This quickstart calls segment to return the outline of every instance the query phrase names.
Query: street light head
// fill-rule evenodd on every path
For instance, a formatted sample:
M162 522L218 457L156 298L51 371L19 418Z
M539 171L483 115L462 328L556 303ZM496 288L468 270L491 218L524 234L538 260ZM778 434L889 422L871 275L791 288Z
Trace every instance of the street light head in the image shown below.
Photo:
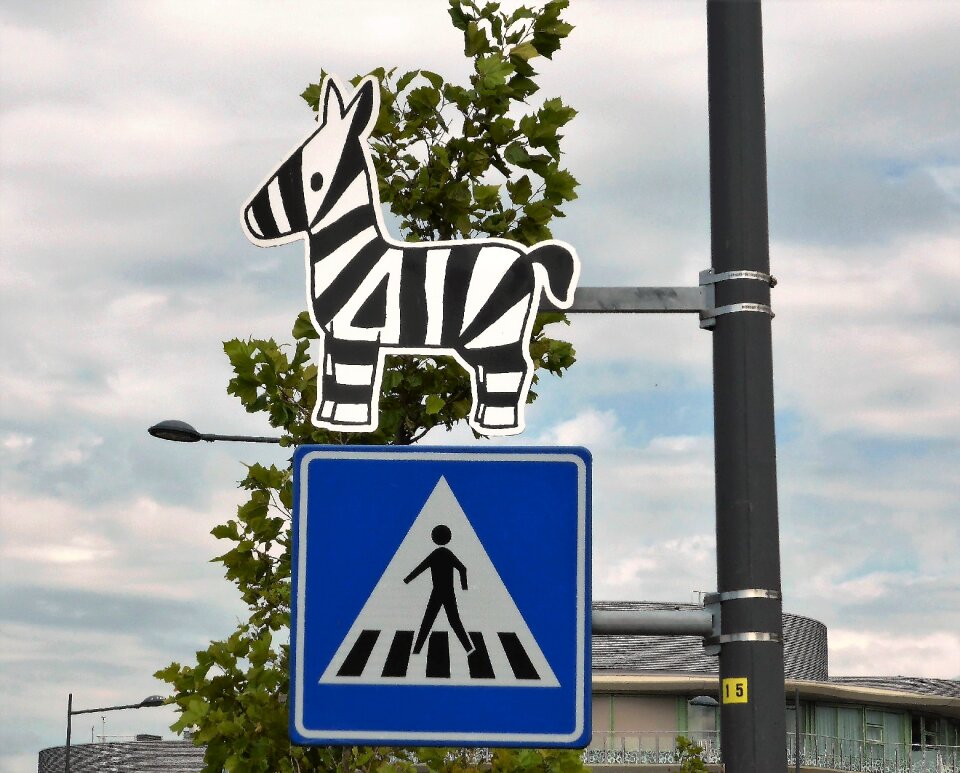
M204 438L193 426L183 421L177 420L164 420L150 427L147 431L153 436L162 439L180 442L197 442Z
M166 699L160 695L150 695L142 700L139 705L142 707L155 707L164 705Z
M693 698L688 701L688 704L692 706L700 706L714 708L719 707L719 702L711 696L705 695L701 695Z

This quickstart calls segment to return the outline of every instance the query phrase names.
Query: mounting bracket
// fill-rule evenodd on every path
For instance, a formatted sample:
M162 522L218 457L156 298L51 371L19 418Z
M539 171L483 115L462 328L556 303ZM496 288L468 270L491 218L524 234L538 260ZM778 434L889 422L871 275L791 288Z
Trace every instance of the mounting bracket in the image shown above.
M566 309L560 309L544 298L539 307L541 311L561 311L568 313L695 313L699 315L701 328L710 330L715 324L715 319L725 314L743 312L759 312L774 316L771 307L765 304L746 302L716 306L714 288L717 283L734 280L750 280L763 282L773 288L777 283L775 278L762 272L745 270L731 271L715 274L711 268L699 273L700 284L696 287L581 287L576 289L572 306Z

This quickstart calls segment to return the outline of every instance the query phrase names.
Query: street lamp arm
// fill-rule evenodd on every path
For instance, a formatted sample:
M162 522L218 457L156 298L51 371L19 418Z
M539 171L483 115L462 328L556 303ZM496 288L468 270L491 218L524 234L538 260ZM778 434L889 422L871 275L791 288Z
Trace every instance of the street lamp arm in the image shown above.
M71 710L70 714L74 715L90 713L100 713L117 710L128 709L138 709L143 707L143 704L138 703L136 704L132 704L116 706L97 708L78 710Z
M281 437L223 435L201 433L201 439L208 442L219 441L245 442L256 443L273 443L277 444L281 442Z

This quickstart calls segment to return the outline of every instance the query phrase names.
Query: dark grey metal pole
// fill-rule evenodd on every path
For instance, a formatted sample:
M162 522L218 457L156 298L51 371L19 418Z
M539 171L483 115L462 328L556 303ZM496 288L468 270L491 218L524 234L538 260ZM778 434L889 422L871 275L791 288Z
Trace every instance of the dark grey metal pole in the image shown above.
M717 313L714 331L715 458L718 595L722 610L720 643L721 749L726 773L769 773L786 770L785 701L773 398L770 304L770 284L755 277L724 280L715 286ZM712 269L715 275L743 270L769 276L761 9L758 0L707 0Z
M67 721L65 756L65 773L70 773L70 759L72 715L72 693L68 693Z

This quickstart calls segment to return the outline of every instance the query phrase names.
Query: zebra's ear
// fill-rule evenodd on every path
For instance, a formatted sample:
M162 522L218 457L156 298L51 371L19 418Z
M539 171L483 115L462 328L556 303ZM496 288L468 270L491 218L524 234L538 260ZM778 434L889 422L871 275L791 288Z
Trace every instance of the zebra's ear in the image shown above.
M333 78L328 76L325 85L323 99L323 106L322 123L326 124L331 116L330 110L332 106L336 111L335 116L339 118L344 115L345 110L341 93L336 83Z
M353 98L344 112L344 118L350 120L352 131L359 136L367 136L372 129L379 112L379 83L375 78L369 77L361 81Z

